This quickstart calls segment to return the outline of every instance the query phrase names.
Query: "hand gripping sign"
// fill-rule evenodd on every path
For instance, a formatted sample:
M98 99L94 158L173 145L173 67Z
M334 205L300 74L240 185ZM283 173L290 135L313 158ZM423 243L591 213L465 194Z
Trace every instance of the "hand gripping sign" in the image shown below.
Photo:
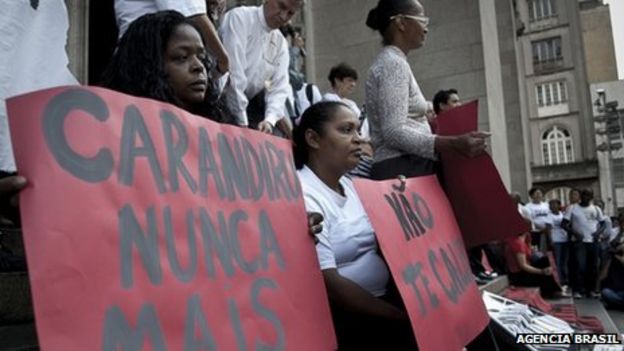
M442 152L441 157L443 169L444 188L455 212L456 218L467 246L471 247L497 240L501 240L529 230L529 226L518 213L517 206L511 199L506 188L490 155L486 153L474 158L468 158L456 152ZM439 135L459 135L477 130L478 118L478 103L475 101L447 111L439 115L437 121Z
M366 180L355 180L355 186L376 232L377 239L408 312L420 351L457 351L466 345L486 327L489 318L470 269L462 239L450 205L435 176L410 178L397 187L396 180L377 182Z
M335 342L327 299L311 239L308 235L300 186L292 163L290 143L254 131L218 124L189 114L170 105L95 88L56 88L13 98L8 103L11 131L20 173L29 179L29 187L22 192L20 205L41 350L334 350Z

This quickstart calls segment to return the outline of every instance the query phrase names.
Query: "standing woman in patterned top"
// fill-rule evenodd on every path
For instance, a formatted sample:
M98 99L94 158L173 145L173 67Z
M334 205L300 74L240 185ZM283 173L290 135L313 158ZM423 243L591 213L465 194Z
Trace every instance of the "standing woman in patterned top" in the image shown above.
M371 131L371 138L375 151L371 178L379 180L393 178L400 174L411 177L431 174L435 173L436 154L441 151L453 150L470 157L478 155L485 150L488 133L474 132L457 136L440 136L432 133L425 114L430 107L418 85L407 60L407 55L410 51L420 48L425 40L429 18L425 16L423 6L416 0L380 0L375 8L370 11L366 23L371 28L381 33L384 46L374 61L369 71L366 83L366 103Z

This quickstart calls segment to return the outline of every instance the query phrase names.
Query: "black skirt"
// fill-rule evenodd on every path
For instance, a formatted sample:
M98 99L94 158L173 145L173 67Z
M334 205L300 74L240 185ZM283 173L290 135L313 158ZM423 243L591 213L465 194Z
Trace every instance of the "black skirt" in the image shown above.
M433 160L414 155L401 155L401 156L384 160L373 164L371 171L371 179L376 180L382 180L393 179L400 175L404 175L407 178L430 175L438 173L438 163Z

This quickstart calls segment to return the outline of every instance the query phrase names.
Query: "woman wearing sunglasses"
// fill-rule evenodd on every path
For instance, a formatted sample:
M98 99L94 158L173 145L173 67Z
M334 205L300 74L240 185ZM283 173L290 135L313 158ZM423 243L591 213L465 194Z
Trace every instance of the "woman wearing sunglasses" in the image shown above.
M419 48L424 44L428 30L429 18L425 16L423 6L416 0L380 0L377 6L369 12L366 25L382 34L384 46L374 61L369 71L366 83L366 103L371 129L371 139L376 152L371 174L372 178L380 180L394 178L400 174L410 177L426 175L435 173L436 152L454 150L472 158L485 150L487 133L475 132L458 136L439 136L433 134L426 118L426 112L430 107L418 85L407 60L407 54L411 51Z

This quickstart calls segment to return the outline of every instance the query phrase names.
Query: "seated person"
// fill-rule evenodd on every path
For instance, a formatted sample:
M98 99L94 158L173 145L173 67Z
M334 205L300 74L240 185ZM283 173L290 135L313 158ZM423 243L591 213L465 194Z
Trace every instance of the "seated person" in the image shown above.
M618 233L614 239L610 242L606 262L601 273L601 281L601 297L606 306L609 308L619 309L624 311L624 212L621 212L617 221L619 227Z
M204 101L210 85L207 76L207 56L201 36L188 18L175 11L162 11L143 16L132 22L120 40L117 50L103 75L101 86L127 94L153 99L173 104L192 113L218 120L220 115L215 107Z
M342 102L328 101L315 104L306 110L294 132L294 147L295 161L302 186L307 211L321 213L324 218L322 230L318 235L317 252L328 295L340 350L384 350L393 344L393 350L417 350L407 313L393 284L388 267L380 255L373 228L351 180L344 175L358 164L362 151L362 139L358 131L359 122L352 110Z
M553 269L549 266L549 262L547 256L541 256L533 255L530 244L530 234L526 232L507 240L505 248L505 256L508 267L510 284L517 286L539 287L542 296L547 298L561 296L561 289L555 280L553 274Z
M601 296L607 307L617 309L624 310L624 243L621 243L610 251L611 256L608 271L608 275L602 286Z

